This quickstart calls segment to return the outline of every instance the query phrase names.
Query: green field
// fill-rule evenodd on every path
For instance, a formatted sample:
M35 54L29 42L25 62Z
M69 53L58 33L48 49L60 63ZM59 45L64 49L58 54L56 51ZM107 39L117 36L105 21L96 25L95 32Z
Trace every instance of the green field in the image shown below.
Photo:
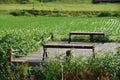
M68 35L66 34L70 31L95 31L104 32L110 34L110 36L119 36L120 32L120 19L118 18L109 18L111 17L107 18L105 17L101 18L95 17L91 18L87 18L71 17L39 17L41 16L37 17L28 17L24 16L20 17L16 17L7 15L0 15L0 32L4 33L4 30L9 31L7 32L17 31L17 32L25 30L23 31L25 32L29 31L36 32L40 32L38 31L45 32L52 32L57 35Z
M119 3L102 3L98 4L86 3L75 3L69 4L71 3L67 4L69 3L35 3L34 8L37 10L54 10L55 9L65 11L120 11L119 7L120 7ZM5 10L9 11L10 10L14 10L18 9L23 10L24 9L25 10L29 10L33 8L33 5L31 4L0 4L0 10Z
M0 41L1 47L5 49L11 47L15 49L20 49L23 55L24 53L26 54L35 50L39 48L39 43L38 45L41 36L45 35L43 34L47 34L47 35L51 32L54 34L55 38L55 40L67 39L68 37L68 33L71 31L91 32L105 32L105 34L109 36L110 40L118 41L116 40L118 39L119 41L120 33L120 19L118 18L99 18L95 17L91 18L87 18L71 17L35 17L28 17L24 16L20 17L16 17L8 15L0 15Z

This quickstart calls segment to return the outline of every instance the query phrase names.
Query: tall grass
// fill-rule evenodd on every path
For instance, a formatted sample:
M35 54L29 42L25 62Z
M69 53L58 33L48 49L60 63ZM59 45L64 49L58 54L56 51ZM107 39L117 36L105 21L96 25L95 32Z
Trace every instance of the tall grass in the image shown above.
M71 62L69 64L66 60L66 58L62 58L60 61L58 58L48 60L48 62L46 66L44 65L42 65L36 69L40 71L35 74L36 75L36 74L42 75L41 79L48 80L61 80L63 78L65 80L118 80L119 76L117 75L119 75L118 70L119 72L119 63L120 65L118 55L111 53L103 53L99 54L96 54L96 58L94 59L93 59L89 57L84 58L83 56L75 57L71 58ZM38 75L36 77L38 78Z

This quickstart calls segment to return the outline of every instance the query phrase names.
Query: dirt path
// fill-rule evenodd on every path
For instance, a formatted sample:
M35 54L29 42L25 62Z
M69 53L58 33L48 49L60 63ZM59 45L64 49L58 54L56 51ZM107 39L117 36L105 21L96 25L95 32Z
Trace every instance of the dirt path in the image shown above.
M117 52L116 48L120 47L120 43L103 43L105 44L99 43L89 43L83 42L85 43L81 42L73 42L70 44L83 45L94 45L95 48L95 52L112 52L116 53ZM40 50L38 50L38 51L31 54L25 57L14 59L14 61L28 61L29 62L30 61L41 62L43 54L43 50L41 46ZM55 55L65 54L66 50L70 50L68 49L63 49L53 48L55 49L51 48L49 48L47 49L48 55L50 58L55 57ZM92 50L86 49L72 49L72 52L74 56L82 55L85 56L92 56ZM50 44L68 44L68 42L53 42Z

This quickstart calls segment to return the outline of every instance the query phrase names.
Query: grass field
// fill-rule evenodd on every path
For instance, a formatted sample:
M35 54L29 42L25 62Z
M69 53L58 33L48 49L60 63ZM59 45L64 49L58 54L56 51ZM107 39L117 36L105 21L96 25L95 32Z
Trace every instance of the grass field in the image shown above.
M37 10L54 10L54 9L66 11L120 11L119 7L120 7L119 3L102 3L98 4L86 3L79 3L81 4L77 3L68 4L66 3L35 3L35 7L34 8ZM0 4L0 10L9 10L7 11L11 10L22 9L23 10L24 9L29 10L33 8L33 6L32 4Z
M87 18L71 17L35 17L28 17L24 16L20 17L16 17L8 15L0 15L0 49L6 49L12 47L10 48L21 50L19 51L23 54L27 54L30 52L34 51L39 48L40 45L39 44L40 37L45 34L49 34L51 31L54 35L56 40L67 39L68 37L68 33L71 31L75 31L88 32L90 31L95 32L105 32L105 34L109 35L111 39L116 41L116 39L120 39L117 37L120 37L120 19L118 18L99 18L95 17L91 18Z

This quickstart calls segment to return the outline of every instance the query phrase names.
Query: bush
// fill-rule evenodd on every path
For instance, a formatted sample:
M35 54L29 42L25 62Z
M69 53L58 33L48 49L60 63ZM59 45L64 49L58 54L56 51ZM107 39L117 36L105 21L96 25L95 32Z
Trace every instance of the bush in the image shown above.
M115 17L120 17L120 12L116 12L112 15Z
M39 69L40 75L41 73L44 77L44 80L58 80L62 79L62 75L62 73L64 77L63 78L66 80L89 80L87 79L92 80L118 80L118 73L120 64L118 55L112 54L114 53L101 53L103 54L99 53L101 54L96 54L96 57L94 59L89 57L84 58L80 56L80 57L71 58L71 62L70 63L66 62L66 58L61 59L61 62L58 58L54 60L49 60L47 65L45 66L40 66Z
M28 79L30 75L34 75L36 80L62 80L60 79L64 78L64 80L118 80L118 78L119 72L118 74L120 63L120 54L108 53L98 53L95 58L88 57L84 58L83 56L75 57L71 57L71 58L70 62L67 62L66 57L62 57L61 61L59 57L57 57L54 59L50 59L45 63L40 64L40 66L37 66L34 68L29 67L27 64L23 63L19 65L20 64L14 65L14 64L2 66L0 64L1 69L0 70L0 76L2 80L13 80L17 79L24 80L28 80Z
M7 80L5 79L7 76L7 70L6 66L7 62L6 64L7 61L7 58L6 53L1 47L0 49L0 79L3 80Z
M27 12L23 10L16 10L9 13L14 16L30 16L32 15Z
M0 0L0 3L16 3L16 0Z
M22 3L20 4L32 3L34 1L30 0L0 0L0 3Z
M60 17L58 16L63 17L68 17L72 16L75 17L73 16L86 17L97 17L95 16L102 17L120 17L120 13L118 12L113 12L115 11L111 12L107 11L100 12L102 11L62 11L62 9L60 10L55 8L55 9L51 11L52 10L17 10L10 12L11 15L16 16L32 16L30 15L38 16L36 15L41 16L49 16Z
M8 76L6 80L28 80L29 70L30 67L25 63L21 63L23 64L18 64L16 65L12 64L7 66L7 70Z
M102 12L97 16L100 17L111 17L112 15L112 13L108 11L104 11Z
M0 47L5 50L3 51L5 51L9 48L11 48L19 51L19 55L27 55L29 53L34 51L38 49L39 45L37 45L39 44L35 45L37 42L37 40L33 39L32 36L28 36L26 39L26 36L22 36L18 34L14 33L16 34L10 33L12 34L8 33L10 34L6 34L5 37L4 35L0 41L0 45L2 45Z

